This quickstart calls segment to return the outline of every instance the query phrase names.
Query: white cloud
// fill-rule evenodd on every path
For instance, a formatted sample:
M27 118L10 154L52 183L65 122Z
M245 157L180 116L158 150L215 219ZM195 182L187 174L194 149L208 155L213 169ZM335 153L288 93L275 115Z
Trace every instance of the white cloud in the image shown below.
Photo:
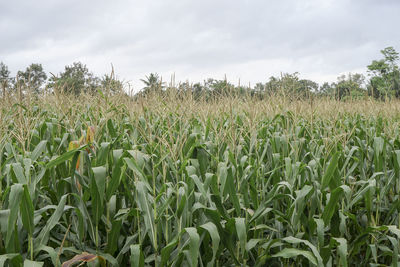
M45 69L54 73L62 71L63 67L75 61L81 61L97 74L110 73L110 62L114 65L119 77L131 81L139 89L141 85L139 79L151 72L157 72L166 78L175 73L178 80L200 81L210 77L223 79L224 73L234 81L241 79L242 83L265 81L272 75L277 75L281 72L300 72L301 76L321 82L325 80L334 81L339 74L357 70L363 70L372 60L380 57L379 50L387 46L394 46L399 50L400 36L396 34L396 28L400 23L400 2L393 0L374 1L370 0L311 0L299 1L289 0L277 2L258 0L182 1L170 0L148 1L74 1L63 2L44 0L32 2L16 0L0 2L0 61L4 61L14 73L33 62L43 63Z

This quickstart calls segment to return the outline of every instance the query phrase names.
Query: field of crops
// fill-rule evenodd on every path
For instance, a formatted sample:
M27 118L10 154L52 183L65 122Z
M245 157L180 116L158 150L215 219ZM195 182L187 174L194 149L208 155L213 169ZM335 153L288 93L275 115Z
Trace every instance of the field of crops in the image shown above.
M41 101L31 100L22 104L1 103L0 119L0 266L75 266L80 264L112 266L399 266L400 216L400 103L367 102L343 103L322 100L290 103L276 99L265 101L228 99L212 102L151 99L136 102L100 97L77 99L49 97Z

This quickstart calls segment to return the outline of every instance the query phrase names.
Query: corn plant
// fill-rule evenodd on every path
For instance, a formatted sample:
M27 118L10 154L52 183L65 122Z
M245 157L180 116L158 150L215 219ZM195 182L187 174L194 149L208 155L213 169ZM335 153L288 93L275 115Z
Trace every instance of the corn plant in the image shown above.
M106 266L381 266L399 265L400 216L400 152L399 131L391 128L398 120L388 116L340 113L333 120L317 115L308 116L283 110L275 115L247 111L241 106L230 106L228 112L204 113L189 108L145 107L134 112L126 105L106 99L106 108L88 104L58 110L50 105L14 106L2 113L3 123L0 152L0 266L73 266L79 264ZM23 122L27 127L23 133L19 127ZM94 97L93 102L104 100Z

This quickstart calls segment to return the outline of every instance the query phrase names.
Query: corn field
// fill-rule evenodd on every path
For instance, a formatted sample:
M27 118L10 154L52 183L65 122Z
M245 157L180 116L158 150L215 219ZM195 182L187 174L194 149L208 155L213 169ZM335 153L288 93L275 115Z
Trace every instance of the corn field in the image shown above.
M76 266L81 263L90 266L376 266L399 265L400 212L400 104L317 102L286 103L277 99L268 103L230 99L212 103L176 100L170 102L164 99L130 102L98 96L77 101L66 97L18 103L3 103L0 115L0 266Z

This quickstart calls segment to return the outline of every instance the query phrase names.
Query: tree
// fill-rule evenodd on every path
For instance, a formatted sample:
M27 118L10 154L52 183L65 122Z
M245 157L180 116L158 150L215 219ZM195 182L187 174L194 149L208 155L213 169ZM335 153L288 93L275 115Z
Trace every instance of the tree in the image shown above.
M106 89L106 91L112 93L110 94L115 94L122 93L123 91L123 83L119 80L113 77L113 75L109 75L105 74L102 78L100 83L101 83L102 88Z
M7 65L6 65L2 62L0 62L0 85L2 89L3 95L4 98L6 95L6 90L8 87L11 81L10 74L10 72Z
M310 80L304 79L299 79L299 73L296 72L291 74L287 73L282 74L281 77L273 77L275 76L270 77L268 82L265 84L264 89L266 93L271 94L285 95L291 98L306 97L313 93L317 91L319 86L316 82ZM262 88L259 84L257 88Z
M193 84L192 89L192 91L196 99L200 98L200 97L205 91L204 92L204 88L200 83L196 82L198 83Z
M300 83L299 82L299 74L300 73L296 72L292 74L288 73L285 73L281 76L280 81L280 88L283 94L290 97L296 97L300 94L303 95L304 91ZM298 90L300 89L301 91Z
M265 85L264 87L265 93L270 94L268 95L276 94L280 88L280 78L272 76L269 79L269 80Z
M371 75L370 83L368 88L369 94L377 98L381 98L400 97L400 76L399 67L396 63L399 59L399 53L392 47L388 47L380 51L384 57L384 58L380 60L373 60L371 64L367 66L370 77Z
M231 96L234 91L234 85L228 82L226 79L222 80L218 80L210 78L205 83L205 87L208 88L214 97L227 96Z
M266 85L260 82L259 82L255 84L254 89L256 92L261 92L265 91L266 86L264 86Z
M91 94L97 91L97 89L100 85L100 79L94 76L83 63L79 62L74 62L72 65L66 66L64 72L60 72L59 77L53 77L49 86L50 87L56 90L62 89L60 90L64 92L78 95L82 93L89 93Z
M147 95L151 93L157 92L161 92L164 87L165 87L164 84L161 79L157 73L150 73L150 75L145 77L145 79L141 79L141 80L145 85L141 92L142 95Z
M397 68L396 62L399 58L399 53L392 47L388 47L382 50L381 51L381 52L383 55L386 62L390 65L391 69Z
M319 91L319 93L322 95L329 96L333 96L335 94L334 91L334 86L335 84L333 83L331 84L327 82L325 82L320 86Z
M338 77L338 82L332 84L332 89L330 93L334 95L337 100L340 100L346 97L352 96L357 97L363 96L365 91L364 87L363 86L365 78L364 75L356 73L354 74L350 73L346 76L347 75L342 75Z
M17 79L18 83L17 86L22 86L31 90L36 94L39 94L45 83L47 79L47 75L46 74L43 70L42 64L33 63L28 67L27 67L25 71L18 71L17 75Z
M314 93L318 91L319 86L318 83L315 82L311 80L306 79L302 79L299 81L299 85L296 91L300 94L303 95L309 95L310 93Z

